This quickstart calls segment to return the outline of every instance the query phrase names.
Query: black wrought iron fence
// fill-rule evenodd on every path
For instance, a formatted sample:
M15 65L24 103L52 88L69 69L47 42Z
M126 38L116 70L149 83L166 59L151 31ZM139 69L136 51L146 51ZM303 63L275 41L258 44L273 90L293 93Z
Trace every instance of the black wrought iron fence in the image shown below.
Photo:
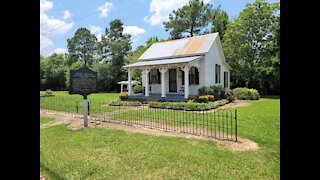
M145 128L189 134L210 137L222 140L237 141L238 130L237 113L237 109L218 109L206 111L188 111L159 108L152 108L147 105L119 106L108 106L109 102L89 99L89 122L92 120L123 124ZM52 111L69 115L81 117L83 113L83 100L81 99L62 98L58 97L53 98L49 97L40 98L40 109L43 111Z

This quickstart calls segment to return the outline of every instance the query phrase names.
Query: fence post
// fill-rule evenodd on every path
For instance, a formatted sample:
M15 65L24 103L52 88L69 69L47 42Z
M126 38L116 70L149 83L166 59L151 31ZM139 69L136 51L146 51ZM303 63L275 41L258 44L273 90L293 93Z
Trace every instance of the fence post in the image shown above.
M236 125L235 129L236 137L236 143L237 141L237 124L238 126L237 121L237 110L235 108L235 127Z
M90 115L90 101L88 101L88 115Z
M76 112L78 115L78 101L76 101Z

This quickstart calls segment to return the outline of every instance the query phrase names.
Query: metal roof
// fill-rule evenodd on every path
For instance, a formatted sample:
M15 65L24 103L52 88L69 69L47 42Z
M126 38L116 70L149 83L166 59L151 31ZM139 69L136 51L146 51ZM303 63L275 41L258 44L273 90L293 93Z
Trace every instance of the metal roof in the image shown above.
M172 58L160 60L146 61L144 61L140 62L132 64L131 64L124 66L122 66L126 68L133 67L150 66L156 65L173 64L185 63L197 60L203 57L204 56L190 56L192 57L188 57Z
M209 34L193 37L181 39L155 43L148 48L139 58L139 60L149 60L164 59L162 58L185 56L198 55L202 54L207 53L215 40L218 34L219 33L213 33Z

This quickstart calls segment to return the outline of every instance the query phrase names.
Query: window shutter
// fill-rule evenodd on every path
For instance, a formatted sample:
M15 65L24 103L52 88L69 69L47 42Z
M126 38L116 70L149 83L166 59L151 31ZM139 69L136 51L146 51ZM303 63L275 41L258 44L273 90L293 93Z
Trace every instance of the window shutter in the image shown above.
M182 76L181 75L182 79L182 85L184 85L184 71L181 70Z
M149 78L148 77L149 81L149 84L153 84L151 82L151 70L148 74Z
M217 70L218 72L217 64L215 64L215 83L218 83L218 76L217 78L218 73Z
M224 86L226 89L226 82L227 84L226 79L226 73L228 72L224 72Z
M218 65L218 70L219 74L218 75L218 80L220 84L221 82L221 65Z
M159 69L157 69L157 83L160 84L161 84L161 75Z
M195 68L195 84L198 85L199 85L199 73L198 68Z

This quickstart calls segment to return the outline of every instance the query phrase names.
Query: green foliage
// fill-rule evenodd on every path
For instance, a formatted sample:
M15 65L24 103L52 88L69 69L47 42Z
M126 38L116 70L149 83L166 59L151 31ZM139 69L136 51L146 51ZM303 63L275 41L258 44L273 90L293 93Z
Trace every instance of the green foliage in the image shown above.
M141 93L142 93L142 86L140 85L135 85L133 88L133 90L134 94Z
M248 91L248 95L250 100L259 100L260 98L260 96L257 90L255 89L249 89Z
M222 105L229 103L229 101L225 99L221 99L223 100L213 101L215 102L202 103L194 102L191 100L190 99L187 103L185 102L149 102L150 107L153 108L158 108L173 109L178 110L197 111L214 109Z
M95 64L93 69L96 69L98 73L99 81L103 84L100 86L101 90L108 91L121 90L117 82L127 79L127 73L122 67L128 59L127 58L128 53L131 49L131 44L130 35L123 33L123 24L120 19L116 19L110 22L110 29L106 28L106 32L103 36L101 42L98 43L98 47L100 55L101 62Z
M52 90L48 89L45 91L45 95L52 95L53 94Z
M219 32L219 36L221 41L223 40L224 35L227 28L227 24L229 23L228 15L226 11L225 10L221 10L219 9L220 5L218 8L214 10L214 16L211 29L211 33L214 33Z
M213 9L213 5L208 3L206 4L201 0L190 0L189 3L176 10L173 10L173 12L169 14L169 21L167 22L163 22L166 31L170 30L170 34L172 39L179 39L185 37L186 34L190 34L191 37L202 34L208 31L206 28L211 20L212 18Z
M120 95L119 97L120 101L128 101L129 97L128 98L128 94L124 94L126 95Z
M224 94L224 99L226 99L230 102L233 102L235 100L235 96L232 90L228 91L227 90Z
M261 0L256 0L253 4L248 3L245 8L238 17L235 18L233 22L228 23L226 32L225 32L222 45L227 61L233 69L232 73L230 74L231 82L233 82L233 87L248 87L257 89L265 94L269 92L280 92L280 14L280 6L278 2L272 4Z
M191 95L187 98L189 99L187 100L194 101L197 99L198 99L199 96L197 95ZM189 102L190 101L188 101L188 102Z
M218 100L223 98L224 92L224 88L221 86L210 86L206 87L203 87L198 89L198 93L200 96L207 95L213 95L215 98L215 100Z
M205 103L208 103L210 101L214 101L214 96L212 95L202 95L204 96L199 96L196 102L203 103L201 102Z
M113 106L138 106L142 105L142 103L138 101L121 101L117 100L119 101L113 101L108 105Z
M75 34L72 38L68 39L67 40L67 44L69 55L69 56L71 63L77 62L78 61L82 61L84 64L84 66L90 66L94 60L96 58L94 58L97 54L97 39L95 35L91 34L91 33L88 29L84 28L79 28L75 33Z
M260 96L257 90L253 89L243 88L236 88L234 89L233 90L234 94L237 99L246 100L259 100L260 98Z
M60 54L53 53L53 54L46 58L42 57L40 57L40 80L41 84L40 85L40 89L44 90L44 89L61 90L65 90L66 88L66 83L65 85L66 77L66 69L67 69L65 65L66 61L64 55Z
M250 106L238 108L239 136L256 142L260 147L258 151L235 152L223 147L218 146L215 141L189 138L157 136L138 133L127 133L123 131L106 128L89 128L85 130L74 131L70 131L66 125L59 125L40 130L40 171L45 179L75 179L81 179L84 177L88 179L132 179L133 176L137 179L156 179L160 177L166 177L166 179L280 179L280 101L278 97L261 101L252 101ZM166 115L168 122L173 115L177 117L178 113L182 117L183 112L168 112ZM202 122L195 115L191 122ZM146 174L146 169L153 169L152 173ZM153 168L162 166L166 170L161 170ZM146 116L149 111L142 115ZM123 116L128 116L128 112Z

